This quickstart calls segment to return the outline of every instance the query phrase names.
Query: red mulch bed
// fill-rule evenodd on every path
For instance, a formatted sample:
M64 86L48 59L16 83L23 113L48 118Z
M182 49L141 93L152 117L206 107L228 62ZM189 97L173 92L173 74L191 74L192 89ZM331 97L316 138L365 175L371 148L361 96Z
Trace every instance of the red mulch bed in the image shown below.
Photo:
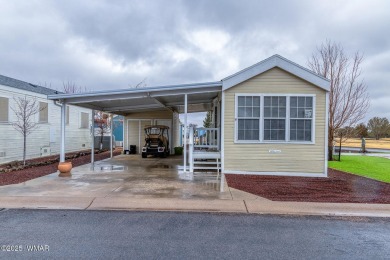
M241 174L226 174L227 183L231 187L270 199L276 201L291 201L314 202L351 203L371 203L390 204L390 184L331 169L328 169L328 178L293 177L271 176L239 175Z
M6 173L0 173L0 186L22 183L23 182L43 176L53 173L57 171L58 162L53 164L42 166L35 167ZM90 163L91 159L90 153L89 155L82 156L80 157L71 159L66 161L72 161L73 168L74 167ZM95 155L95 161L103 160L110 157L110 152L106 151ZM115 150L113 153L114 156L121 154L121 150ZM35 162L41 160L41 158L35 159ZM46 158L52 158L52 156Z

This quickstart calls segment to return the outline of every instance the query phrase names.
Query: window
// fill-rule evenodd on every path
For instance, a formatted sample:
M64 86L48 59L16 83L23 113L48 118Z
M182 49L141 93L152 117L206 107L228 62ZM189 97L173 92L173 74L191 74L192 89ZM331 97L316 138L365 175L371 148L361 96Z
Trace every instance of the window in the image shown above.
M39 123L47 123L48 121L48 104L44 102L39 102Z
M70 113L69 115L70 111L70 107L68 106L66 106L66 123L65 121L66 125L69 125L69 119Z
M286 126L286 96L265 96L264 99L264 140L285 140Z
M314 119L315 95L293 95L277 94L274 96L260 94L256 95L252 94L236 94L235 140L238 142L247 142L251 143L268 142L299 142L310 143L314 141Z
M259 137L260 131L260 96L238 96L237 101L237 140L259 140L260 136Z
M4 97L0 97L0 122L8 122L9 120L8 115L9 117L9 99Z
M313 97L290 97L290 140L295 141L312 141L312 129L313 107Z
M85 112L81 112L80 115L80 128L89 128L89 114Z

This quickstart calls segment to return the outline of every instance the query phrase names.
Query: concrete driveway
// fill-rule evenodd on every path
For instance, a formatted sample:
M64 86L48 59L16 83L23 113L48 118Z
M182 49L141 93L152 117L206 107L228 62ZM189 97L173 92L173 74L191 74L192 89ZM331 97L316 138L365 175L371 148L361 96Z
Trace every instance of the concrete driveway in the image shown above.
M232 199L230 192L220 193L220 181L216 173L209 173L193 174L181 172L179 168L182 163L182 157L172 156L164 159L156 158L149 158L143 159L138 155L121 155L112 159L96 162L93 172L90 168L90 164L76 167L72 171L72 177L66 178L60 178L56 172L52 174L19 184L0 187L0 196L36 196L65 197L107 197L140 198L166 198L189 199L206 199L210 200L219 199Z

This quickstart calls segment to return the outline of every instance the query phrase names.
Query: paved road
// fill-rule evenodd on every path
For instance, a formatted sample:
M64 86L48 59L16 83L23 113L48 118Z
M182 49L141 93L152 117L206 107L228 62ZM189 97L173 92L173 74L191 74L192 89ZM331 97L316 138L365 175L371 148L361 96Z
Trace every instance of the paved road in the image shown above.
M257 215L191 213L153 212L95 211L35 210L2 210L0 214L0 243L2 251L8 249L3 245L20 246L21 252L0 251L0 259L28 258L33 259L55 258L66 259L191 259L349 259L388 259L390 250L390 219L359 218L297 217ZM32 252L28 249L40 249L45 251L39 252Z

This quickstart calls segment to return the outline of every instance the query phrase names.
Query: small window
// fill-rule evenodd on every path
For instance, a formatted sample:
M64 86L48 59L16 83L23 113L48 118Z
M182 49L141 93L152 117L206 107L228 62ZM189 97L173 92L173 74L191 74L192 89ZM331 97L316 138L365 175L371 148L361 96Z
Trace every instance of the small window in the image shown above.
M312 141L312 130L313 108L313 97L291 97L290 100L290 141Z
M4 97L0 97L0 122L8 122L9 120L9 99Z
M66 125L69 125L69 121L70 107L68 106L66 106Z
M248 140L246 141L255 140L260 140L260 96L238 96L237 99L237 140Z
M80 128L86 129L89 128L89 113L83 112L81 112L80 117Z
M48 123L48 104L44 102L39 102L39 123Z
M264 140L279 141L284 141L286 137L286 96L265 96L264 99Z

